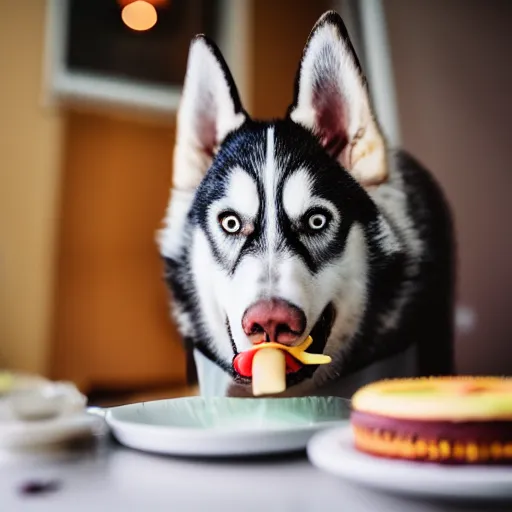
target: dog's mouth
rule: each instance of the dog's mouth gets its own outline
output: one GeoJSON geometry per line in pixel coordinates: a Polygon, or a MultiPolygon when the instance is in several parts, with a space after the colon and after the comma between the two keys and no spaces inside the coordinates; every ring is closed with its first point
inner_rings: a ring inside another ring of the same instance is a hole
{"type": "MultiPolygon", "coordinates": [[[[323,311],[318,320],[310,332],[310,335],[313,341],[308,349],[308,353],[317,354],[322,354],[324,350],[335,320],[336,312],[334,307],[330,302],[323,311]]],[[[286,358],[287,373],[286,380],[287,387],[291,387],[312,376],[318,367],[318,365],[304,365],[287,353],[286,358]]],[[[234,380],[239,384],[246,385],[250,385],[251,378],[241,374],[237,369],[237,359],[241,354],[237,350],[228,321],[227,327],[234,353],[231,369],[234,380]]]]}

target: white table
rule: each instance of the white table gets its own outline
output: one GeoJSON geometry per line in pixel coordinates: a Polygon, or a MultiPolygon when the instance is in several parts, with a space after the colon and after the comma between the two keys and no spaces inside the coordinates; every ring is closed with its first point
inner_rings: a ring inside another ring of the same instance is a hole
{"type": "Polygon", "coordinates": [[[177,459],[141,453],[122,447],[104,435],[95,445],[85,450],[56,453],[52,455],[30,455],[14,458],[0,454],[0,512],[32,511],[37,512],[131,511],[158,512],[200,511],[315,512],[339,511],[354,512],[364,511],[378,512],[491,511],[511,511],[512,505],[500,507],[438,504],[412,501],[373,492],[350,485],[311,466],[304,455],[261,460],[229,461],[213,461],[177,459]],[[25,495],[19,492],[20,486],[31,480],[56,480],[60,488],[50,493],[25,495]]]}

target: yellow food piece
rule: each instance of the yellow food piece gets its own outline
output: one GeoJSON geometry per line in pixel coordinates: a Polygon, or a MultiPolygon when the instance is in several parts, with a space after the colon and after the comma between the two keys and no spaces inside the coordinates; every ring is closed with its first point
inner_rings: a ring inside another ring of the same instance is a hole
{"type": "Polygon", "coordinates": [[[323,354],[312,354],[305,352],[313,342],[313,341],[310,335],[302,344],[295,346],[288,346],[273,342],[262,343],[255,346],[252,350],[257,350],[273,348],[288,352],[296,359],[305,365],[317,365],[326,364],[331,362],[331,357],[323,354]]]}
{"type": "Polygon", "coordinates": [[[273,394],[283,392],[286,388],[286,362],[284,352],[288,352],[296,359],[305,365],[317,364],[316,365],[331,363],[330,356],[319,354],[311,354],[304,351],[311,345],[313,341],[310,335],[303,343],[297,346],[288,346],[273,342],[263,343],[254,347],[255,354],[253,359],[252,370],[252,379],[253,395],[256,396],[267,394],[273,394]]]}
{"type": "Polygon", "coordinates": [[[309,335],[308,338],[300,345],[292,347],[287,347],[287,351],[304,365],[311,365],[315,364],[317,365],[326,364],[331,362],[331,357],[323,354],[311,354],[305,352],[308,347],[313,343],[313,340],[309,335]]]}
{"type": "Polygon", "coordinates": [[[286,388],[286,364],[284,352],[280,349],[265,347],[265,350],[258,350],[254,356],[252,366],[252,387],[254,396],[273,394],[283,392],[286,388]]]}

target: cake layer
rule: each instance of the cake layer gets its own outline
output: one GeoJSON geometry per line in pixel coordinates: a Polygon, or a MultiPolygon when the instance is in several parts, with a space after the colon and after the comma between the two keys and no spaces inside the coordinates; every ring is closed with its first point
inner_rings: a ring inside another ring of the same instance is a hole
{"type": "Polygon", "coordinates": [[[438,441],[423,439],[419,437],[412,438],[396,436],[391,436],[387,433],[381,433],[364,429],[360,427],[354,427],[355,446],[358,450],[372,455],[386,458],[410,460],[420,462],[430,462],[450,464],[512,464],[512,442],[506,443],[497,441],[476,443],[470,442],[443,440],[438,441]]]}
{"type": "Polygon", "coordinates": [[[512,378],[490,377],[430,377],[432,378],[396,379],[375,382],[361,388],[353,395],[352,404],[354,410],[402,419],[461,421],[478,421],[495,420],[512,421],[512,378]]]}
{"type": "Polygon", "coordinates": [[[462,422],[454,421],[432,421],[399,419],[368,413],[353,411],[350,420],[352,425],[369,431],[377,432],[388,437],[399,436],[405,438],[420,438],[428,440],[446,440],[468,442],[489,442],[498,441],[512,444],[512,421],[466,421],[462,422]]]}

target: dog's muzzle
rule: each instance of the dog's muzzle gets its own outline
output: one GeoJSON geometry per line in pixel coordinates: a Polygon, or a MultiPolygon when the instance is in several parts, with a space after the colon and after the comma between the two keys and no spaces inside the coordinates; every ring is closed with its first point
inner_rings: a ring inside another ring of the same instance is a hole
{"type": "MultiPolygon", "coordinates": [[[[330,335],[336,314],[333,304],[329,304],[323,311],[310,333],[313,341],[307,352],[322,354],[330,335]]],[[[251,383],[251,366],[252,361],[250,353],[238,352],[234,341],[231,335],[228,322],[228,331],[231,338],[234,354],[232,365],[232,373],[236,383],[248,385],[251,383]]],[[[318,365],[303,365],[289,354],[285,353],[287,377],[287,387],[292,386],[312,376],[318,365]]],[[[259,342],[266,340],[270,342],[268,334],[265,332],[253,333],[253,336],[259,335],[259,342]]]]}

